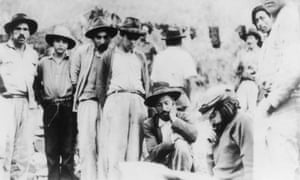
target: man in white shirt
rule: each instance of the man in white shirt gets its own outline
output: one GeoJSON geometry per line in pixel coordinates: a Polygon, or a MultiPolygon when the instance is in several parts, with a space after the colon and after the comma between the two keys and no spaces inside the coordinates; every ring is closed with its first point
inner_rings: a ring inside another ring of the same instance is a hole
{"type": "Polygon", "coordinates": [[[266,139],[266,152],[262,156],[267,154],[269,158],[266,167],[270,168],[265,179],[281,179],[290,180],[299,179],[299,170],[300,166],[299,159],[299,136],[300,108],[299,99],[300,69],[299,65],[300,53],[299,49],[300,45],[300,17],[297,5],[287,0],[263,0],[263,5],[270,13],[274,21],[271,31],[262,48],[262,55],[260,61],[264,64],[259,64],[258,71],[259,82],[263,83],[270,84],[270,91],[266,94],[264,99],[259,103],[259,111],[267,124],[266,139]]]}
{"type": "Polygon", "coordinates": [[[28,18],[24,13],[20,13],[13,16],[12,20],[4,25],[4,29],[9,36],[9,41],[0,45],[0,76],[2,77],[5,89],[4,91],[0,92],[0,118],[0,171],[0,180],[13,179],[27,179],[27,172],[29,167],[30,155],[33,151],[32,145],[33,141],[34,118],[30,117],[32,110],[38,106],[34,100],[33,83],[36,73],[36,66],[38,59],[38,54],[27,42],[29,37],[37,31],[38,24],[35,20],[28,18]],[[4,175],[2,177],[2,171],[4,171],[4,175]]]}
{"type": "Polygon", "coordinates": [[[151,81],[154,82],[168,82],[171,87],[178,87],[182,89],[182,94],[178,101],[177,105],[181,108],[184,109],[189,106],[190,102],[187,96],[189,96],[191,92],[191,87],[194,81],[194,79],[197,75],[195,62],[191,55],[185,50],[181,47],[182,43],[182,39],[186,36],[181,35],[180,31],[176,29],[169,28],[167,32],[165,38],[162,39],[166,41],[167,48],[163,51],[158,53],[154,60],[152,68],[151,81]]]}
{"type": "Polygon", "coordinates": [[[147,116],[147,110],[144,104],[144,98],[149,86],[148,74],[146,61],[143,55],[134,51],[134,44],[143,33],[141,32],[138,19],[131,17],[125,19],[124,23],[121,27],[120,31],[121,39],[119,46],[114,49],[109,56],[112,56],[104,61],[104,75],[107,86],[106,97],[103,110],[103,118],[100,122],[99,159],[100,175],[100,179],[118,179],[118,166],[119,162],[128,161],[139,161],[141,156],[143,135],[142,132],[142,125],[147,116]]]}

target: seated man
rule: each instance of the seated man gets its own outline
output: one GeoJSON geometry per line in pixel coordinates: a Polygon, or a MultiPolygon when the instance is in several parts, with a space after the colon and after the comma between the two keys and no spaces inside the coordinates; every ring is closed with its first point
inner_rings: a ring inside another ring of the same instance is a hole
{"type": "Polygon", "coordinates": [[[181,112],[177,112],[176,101],[181,94],[181,90],[176,88],[170,88],[169,84],[164,82],[154,84],[152,94],[145,100],[145,104],[149,107],[154,107],[157,113],[153,117],[149,119],[144,122],[144,133],[147,150],[150,153],[148,158],[150,161],[164,164],[170,168],[170,169],[186,171],[191,171],[193,163],[193,160],[191,148],[191,143],[195,142],[197,135],[197,130],[192,121],[188,118],[186,113],[181,112]]]}
{"type": "Polygon", "coordinates": [[[216,89],[211,89],[211,94],[209,95],[207,103],[203,104],[199,110],[203,114],[203,118],[208,117],[211,127],[211,132],[209,135],[208,141],[210,146],[207,156],[208,164],[211,175],[213,175],[216,180],[252,180],[253,158],[253,134],[252,119],[245,115],[243,112],[239,111],[239,102],[231,95],[231,91],[219,87],[216,89]]]}

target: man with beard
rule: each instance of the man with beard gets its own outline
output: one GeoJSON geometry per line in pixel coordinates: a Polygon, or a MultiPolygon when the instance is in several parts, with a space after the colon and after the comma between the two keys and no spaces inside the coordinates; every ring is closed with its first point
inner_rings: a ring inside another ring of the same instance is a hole
{"type": "Polygon", "coordinates": [[[74,161],[75,147],[77,128],[75,113],[72,110],[73,91],[69,71],[70,73],[70,61],[67,50],[73,49],[76,43],[69,30],[63,26],[57,26],[52,34],[47,34],[45,38],[47,43],[54,48],[54,53],[41,59],[38,66],[38,75],[36,81],[36,93],[38,96],[44,111],[44,115],[43,119],[45,135],[45,145],[48,169],[48,180],[72,180],[76,179],[74,175],[74,161]]]}
{"type": "Polygon", "coordinates": [[[142,142],[143,138],[142,129],[142,124],[147,116],[147,109],[144,104],[144,97],[148,90],[149,86],[148,74],[146,61],[144,55],[134,51],[134,45],[136,42],[143,34],[140,29],[140,23],[138,19],[131,17],[127,17],[120,29],[120,35],[121,37],[119,45],[111,53],[110,58],[106,58],[104,61],[104,67],[106,71],[104,76],[107,87],[106,99],[103,110],[103,118],[100,123],[100,138],[99,157],[103,172],[104,177],[99,178],[118,179],[118,163],[124,161],[136,161],[140,160],[142,149],[142,142]]]}
{"type": "Polygon", "coordinates": [[[12,20],[4,25],[4,29],[9,36],[9,42],[0,45],[0,79],[2,79],[3,87],[0,93],[0,122],[0,133],[0,179],[27,179],[27,173],[29,166],[30,156],[33,151],[32,145],[33,139],[34,123],[32,115],[33,109],[37,107],[34,98],[33,87],[33,83],[36,72],[36,66],[38,59],[38,55],[34,49],[29,45],[27,43],[28,38],[37,31],[38,26],[36,21],[27,17],[24,13],[20,13],[13,16],[12,20]]]}
{"type": "Polygon", "coordinates": [[[258,111],[261,116],[260,122],[266,122],[265,132],[266,136],[265,145],[266,152],[261,155],[267,154],[268,158],[265,167],[268,167],[265,179],[283,179],[290,180],[299,179],[299,174],[300,164],[299,160],[300,150],[299,148],[300,134],[299,124],[300,120],[300,106],[299,102],[300,98],[299,88],[300,82],[300,69],[299,65],[300,53],[299,49],[300,45],[300,18],[298,6],[293,1],[285,0],[262,0],[264,6],[271,15],[273,19],[272,29],[269,34],[263,45],[261,57],[260,61],[265,63],[258,66],[258,76],[260,84],[270,84],[269,91],[264,96],[258,107],[258,111]]]}
{"type": "Polygon", "coordinates": [[[157,113],[153,117],[149,119],[144,122],[144,132],[145,140],[147,148],[149,155],[148,160],[152,162],[161,163],[174,170],[187,171],[192,171],[193,160],[191,144],[196,141],[197,135],[197,130],[193,121],[189,118],[187,114],[183,112],[178,112],[176,106],[176,100],[181,96],[181,90],[177,88],[170,88],[169,84],[165,82],[158,82],[153,85],[153,91],[149,97],[145,100],[145,104],[149,107],[155,108],[157,113]]]}
{"type": "Polygon", "coordinates": [[[94,42],[82,46],[77,49],[71,59],[71,81],[74,88],[76,87],[74,98],[74,111],[77,111],[78,129],[78,137],[80,161],[81,173],[81,180],[97,180],[97,142],[98,137],[97,130],[102,112],[102,108],[105,98],[105,86],[102,74],[105,67],[103,63],[110,56],[105,56],[108,52],[110,40],[113,37],[117,34],[117,30],[110,26],[104,24],[101,19],[97,19],[91,26],[84,36],[90,39],[94,42]]]}
{"type": "Polygon", "coordinates": [[[208,143],[209,149],[207,155],[207,161],[210,173],[216,180],[252,180],[253,158],[253,134],[252,119],[239,110],[239,105],[237,100],[232,95],[233,92],[225,87],[221,86],[217,86],[207,91],[209,93],[206,97],[206,100],[199,110],[203,115],[204,118],[208,118],[211,126],[211,130],[208,139],[208,143]]]}

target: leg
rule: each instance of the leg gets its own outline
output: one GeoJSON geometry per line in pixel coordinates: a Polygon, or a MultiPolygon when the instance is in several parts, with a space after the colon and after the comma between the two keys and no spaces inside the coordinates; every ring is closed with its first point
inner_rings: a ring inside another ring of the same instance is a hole
{"type": "Polygon", "coordinates": [[[74,161],[75,147],[77,131],[77,124],[75,115],[72,111],[72,106],[65,106],[63,105],[61,109],[62,114],[60,130],[60,135],[61,139],[60,144],[60,152],[62,159],[60,180],[71,180],[75,179],[74,170],[74,161]]]}
{"type": "Polygon", "coordinates": [[[124,93],[115,94],[108,97],[104,106],[103,113],[103,118],[100,125],[101,139],[102,141],[98,151],[100,151],[99,156],[101,160],[103,171],[104,176],[106,176],[109,180],[117,178],[119,172],[117,167],[119,162],[125,161],[128,141],[129,112],[129,102],[128,95],[124,93]]]}
{"type": "Polygon", "coordinates": [[[144,121],[147,117],[147,109],[144,104],[144,101],[140,96],[132,94],[128,96],[130,96],[130,108],[129,131],[127,150],[126,157],[126,161],[136,161],[140,160],[141,155],[142,151],[143,133],[143,123],[144,121]]]}
{"type": "Polygon", "coordinates": [[[10,176],[10,168],[12,155],[14,138],[14,125],[15,121],[14,114],[14,105],[11,100],[12,99],[7,99],[0,96],[0,148],[0,179],[4,180],[8,180],[10,176]]]}
{"type": "Polygon", "coordinates": [[[28,103],[27,99],[23,98],[14,98],[15,104],[15,113],[17,121],[16,131],[15,136],[15,140],[14,149],[11,167],[11,179],[26,179],[28,168],[29,170],[29,164],[31,156],[32,158],[33,148],[33,140],[34,130],[36,125],[35,120],[32,115],[32,110],[29,109],[28,103]]]}
{"type": "Polygon", "coordinates": [[[175,170],[187,171],[191,171],[192,166],[193,162],[192,152],[191,150],[191,146],[184,140],[183,140],[180,139],[175,142],[175,149],[172,153],[170,157],[171,158],[169,162],[169,168],[175,170]]]}
{"type": "Polygon", "coordinates": [[[96,138],[96,123],[98,116],[98,102],[93,100],[88,100],[79,103],[78,111],[77,115],[78,119],[78,134],[79,152],[80,158],[81,176],[81,180],[97,180],[97,167],[96,138]]]}
{"type": "Polygon", "coordinates": [[[48,179],[51,180],[58,180],[60,177],[60,173],[59,167],[60,169],[59,161],[60,163],[59,142],[61,137],[59,135],[59,127],[61,123],[60,121],[63,119],[59,118],[62,112],[59,112],[59,107],[56,105],[48,105],[44,107],[44,113],[43,120],[44,124],[45,140],[45,148],[47,161],[48,171],[48,179]]]}

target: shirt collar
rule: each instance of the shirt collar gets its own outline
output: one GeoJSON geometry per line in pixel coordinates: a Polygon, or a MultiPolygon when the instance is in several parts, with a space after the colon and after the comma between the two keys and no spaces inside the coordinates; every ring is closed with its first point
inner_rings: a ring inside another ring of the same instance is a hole
{"type": "Polygon", "coordinates": [[[159,118],[158,124],[159,128],[161,128],[166,125],[171,123],[169,122],[171,121],[163,121],[163,120],[159,118]]]}
{"type": "MultiPolygon", "coordinates": [[[[12,49],[16,50],[16,48],[12,40],[11,39],[6,43],[7,47],[8,47],[12,49]]],[[[26,50],[27,44],[25,44],[25,47],[24,52],[26,50]]]]}
{"type": "MultiPolygon", "coordinates": [[[[68,53],[65,53],[63,60],[69,60],[69,56],[68,53]]],[[[55,60],[55,56],[54,58],[53,52],[49,57],[49,60],[55,60]]]]}

